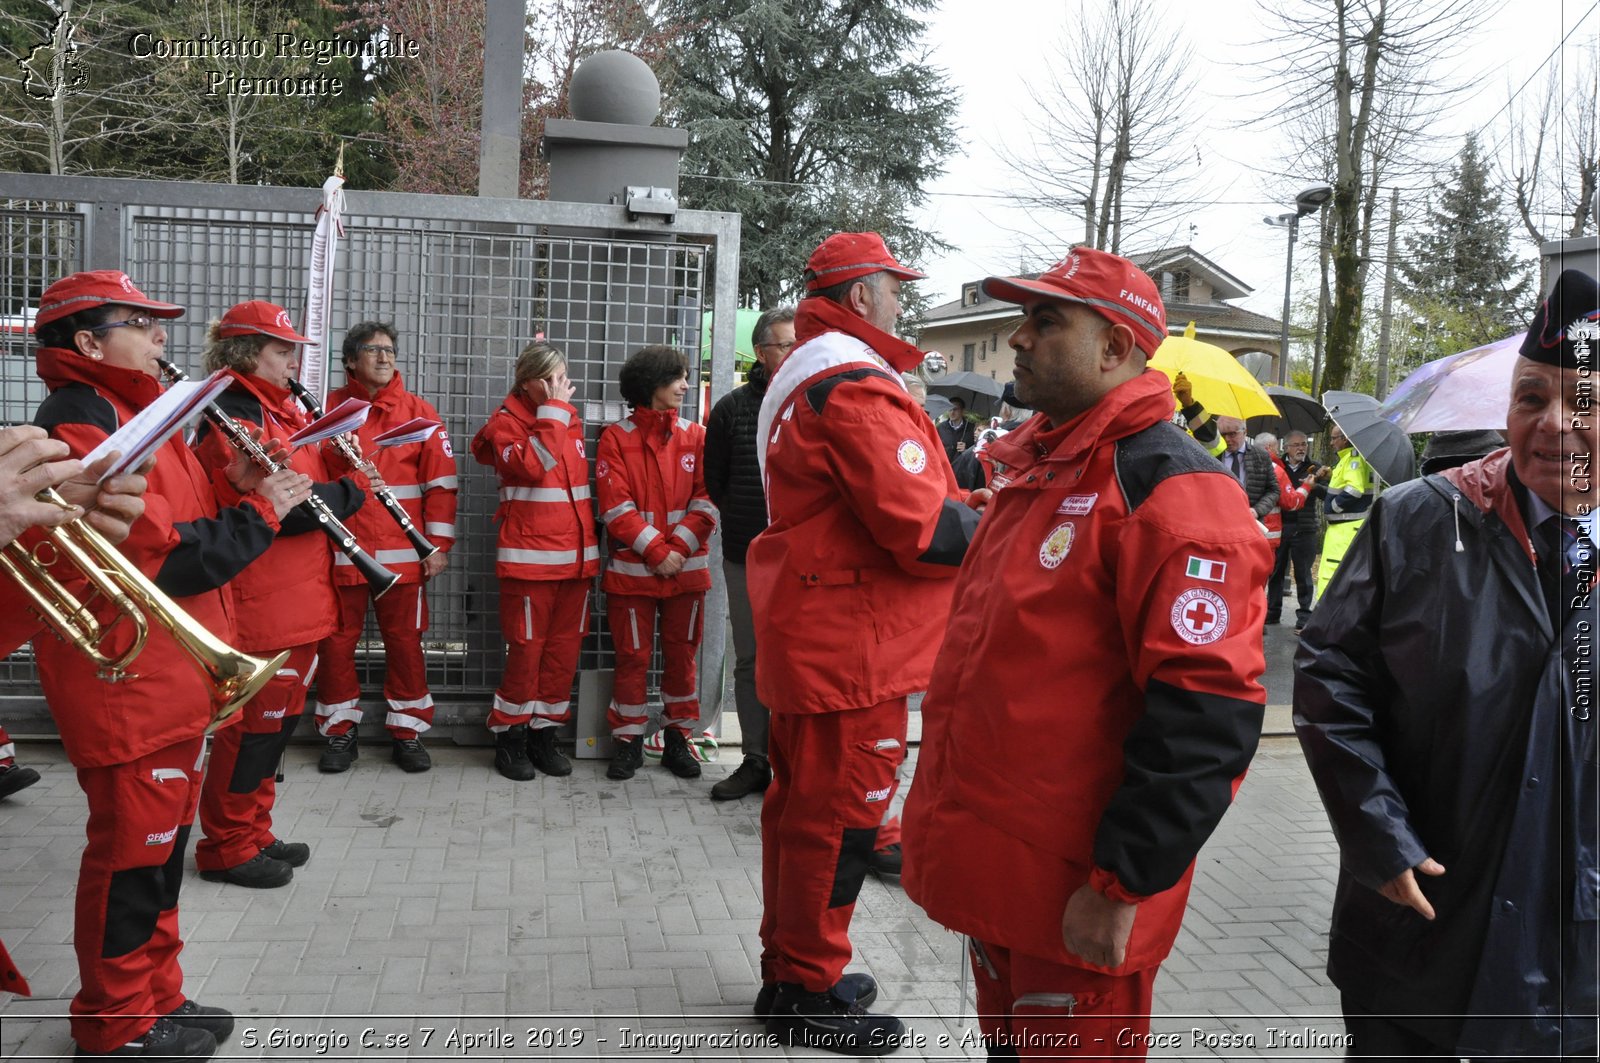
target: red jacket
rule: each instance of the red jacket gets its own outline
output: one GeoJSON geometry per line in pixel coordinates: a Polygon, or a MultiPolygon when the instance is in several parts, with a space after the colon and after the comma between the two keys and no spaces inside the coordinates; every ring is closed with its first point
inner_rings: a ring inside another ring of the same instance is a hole
{"type": "Polygon", "coordinates": [[[802,300],[796,320],[798,346],[768,387],[758,423],[770,526],[754,539],[747,554],[747,578],[757,634],[758,695],[774,712],[811,713],[866,707],[924,689],[951,609],[954,578],[978,516],[956,499],[961,495],[933,424],[907,393],[896,365],[920,360],[923,354],[826,300],[802,300]]]}
{"type": "MultiPolygon", "coordinates": [[[[337,607],[332,580],[332,546],[320,527],[297,512],[289,515],[270,549],[241,572],[232,584],[238,601],[238,648],[254,652],[306,645],[331,634],[337,623],[337,607]]],[[[310,422],[292,394],[257,377],[229,370],[234,382],[217,400],[227,413],[246,427],[264,427],[264,439],[286,439],[310,422]]],[[[289,460],[292,468],[318,482],[317,492],[343,522],[360,507],[368,481],[359,472],[333,483],[319,447],[297,447],[289,460]]],[[[194,449],[206,468],[219,470],[235,460],[236,450],[208,424],[203,426],[194,449]]]]}
{"type": "Polygon", "coordinates": [[[498,533],[496,568],[497,577],[539,581],[590,578],[600,571],[599,550],[585,451],[583,423],[576,407],[555,399],[532,409],[522,395],[513,392],[473,439],[470,447],[477,462],[494,468],[500,480],[500,502],[495,514],[498,533]]]}
{"type": "Polygon", "coordinates": [[[627,418],[606,427],[599,438],[596,471],[596,487],[601,519],[606,528],[610,552],[601,587],[609,594],[664,598],[710,589],[708,549],[717,518],[717,508],[710,502],[702,471],[705,429],[672,411],[656,411],[639,406],[627,418]],[[659,577],[649,570],[675,551],[687,558],[678,575],[659,577]]]}
{"type": "MultiPolygon", "coordinates": [[[[433,405],[406,390],[399,372],[375,397],[353,382],[329,395],[324,408],[330,410],[349,397],[372,403],[367,420],[356,433],[365,457],[376,464],[379,473],[419,531],[442,550],[448,551],[454,542],[457,501],[457,473],[449,436],[443,426],[422,443],[378,448],[375,437],[416,417],[443,423],[433,405]]],[[[399,525],[370,493],[365,503],[345,522],[361,544],[378,562],[401,576],[400,583],[418,583],[421,579],[420,559],[399,525]]],[[[336,585],[358,585],[365,581],[346,556],[335,551],[333,577],[336,585]]],[[[332,468],[344,467],[330,443],[323,448],[332,468]]]]}
{"type": "Polygon", "coordinates": [[[1303,508],[1309,496],[1309,489],[1303,486],[1292,484],[1287,471],[1281,460],[1273,458],[1272,463],[1279,489],[1278,499],[1272,510],[1261,519],[1266,528],[1268,539],[1275,542],[1281,539],[1282,531],[1282,511],[1297,511],[1303,508]]]}
{"type": "Polygon", "coordinates": [[[1089,411],[1058,429],[1037,416],[990,447],[1007,480],[989,504],[955,589],[965,607],[953,614],[922,709],[924,728],[916,775],[905,810],[906,891],[933,919],[959,932],[1060,963],[1081,964],[1062,944],[1060,922],[1068,897],[1086,882],[1114,899],[1139,903],[1123,973],[1155,966],[1169,952],[1183,915],[1195,855],[1220,819],[1258,741],[1264,705],[1262,633],[1265,583],[1274,558],[1229,473],[1169,420],[1172,400],[1165,376],[1151,370],[1113,390],[1089,411]]]}
{"type": "MultiPolygon", "coordinates": [[[[238,649],[233,591],[226,582],[269,546],[279,525],[270,505],[254,494],[240,500],[222,477],[212,478],[190,452],[179,433],[161,447],[148,480],[144,511],[119,549],[207,631],[238,649]]],[[[146,645],[131,667],[132,677],[114,683],[102,681],[79,650],[46,631],[33,640],[40,680],[70,760],[81,768],[129,762],[156,750],[200,735],[210,717],[210,693],[192,660],[159,625],[151,624],[146,645]]],[[[34,420],[81,457],[161,394],[161,384],[146,374],[93,361],[66,350],[42,348],[36,352],[37,372],[51,390],[34,420]]],[[[113,653],[130,645],[125,624],[110,642],[113,653]]],[[[93,611],[104,622],[110,615],[103,602],[93,611]]]]}

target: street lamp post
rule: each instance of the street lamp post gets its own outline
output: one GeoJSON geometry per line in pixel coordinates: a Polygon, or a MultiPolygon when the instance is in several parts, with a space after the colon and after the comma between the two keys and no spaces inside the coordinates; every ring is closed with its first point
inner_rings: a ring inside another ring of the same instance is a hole
{"type": "Polygon", "coordinates": [[[1297,238],[1300,219],[1319,211],[1333,195],[1333,187],[1324,184],[1309,187],[1296,196],[1296,211],[1274,217],[1268,216],[1263,219],[1266,224],[1288,229],[1285,282],[1280,338],[1280,352],[1277,369],[1277,382],[1281,387],[1288,384],[1287,368],[1289,357],[1289,326],[1294,248],[1297,238]]]}

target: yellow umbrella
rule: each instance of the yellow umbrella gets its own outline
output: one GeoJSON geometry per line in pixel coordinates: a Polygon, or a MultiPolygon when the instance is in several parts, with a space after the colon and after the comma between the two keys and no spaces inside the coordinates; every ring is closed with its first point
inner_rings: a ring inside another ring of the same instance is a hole
{"type": "Polygon", "coordinates": [[[1168,336],[1161,344],[1148,364],[1173,378],[1182,372],[1192,386],[1194,399],[1215,416],[1227,416],[1245,420],[1258,415],[1279,416],[1279,411],[1259,381],[1228,352],[1222,348],[1194,339],[1194,325],[1192,321],[1183,336],[1168,336]]]}

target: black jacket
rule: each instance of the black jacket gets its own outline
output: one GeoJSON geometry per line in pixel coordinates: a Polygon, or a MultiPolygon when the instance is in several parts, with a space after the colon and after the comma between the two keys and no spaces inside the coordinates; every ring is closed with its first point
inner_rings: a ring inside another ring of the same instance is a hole
{"type": "MultiPolygon", "coordinates": [[[[1285,510],[1281,512],[1282,524],[1285,533],[1296,531],[1315,531],[1318,525],[1319,508],[1317,502],[1326,494],[1326,488],[1319,482],[1311,487],[1306,504],[1299,510],[1285,510]]],[[[1291,464],[1285,459],[1283,463],[1292,485],[1297,485],[1315,470],[1315,464],[1309,457],[1297,465],[1291,464]]]]}
{"type": "Polygon", "coordinates": [[[1488,459],[1401,486],[1379,498],[1304,632],[1296,660],[1294,723],[1340,844],[1341,870],[1331,919],[1329,975],[1352,1000],[1467,1055],[1585,1054],[1595,1048],[1597,849],[1593,656],[1582,656],[1597,619],[1592,599],[1565,612],[1558,640],[1506,451],[1488,459]],[[1447,868],[1442,877],[1416,876],[1438,917],[1432,922],[1383,898],[1376,889],[1427,856],[1447,868]]]}
{"type": "MultiPolygon", "coordinates": [[[[1270,455],[1248,439],[1243,454],[1245,481],[1243,486],[1256,519],[1261,520],[1277,506],[1280,492],[1270,455]]],[[[1232,455],[1225,451],[1217,457],[1231,476],[1233,471],[1232,455]]]]}
{"type": "Polygon", "coordinates": [[[936,428],[947,458],[953,465],[960,452],[955,449],[958,443],[965,444],[963,452],[972,450],[976,440],[976,427],[974,423],[963,418],[958,424],[952,424],[946,416],[940,416],[936,422],[936,428]]]}
{"type": "Polygon", "coordinates": [[[768,378],[764,367],[758,363],[750,371],[747,383],[726,395],[715,404],[707,421],[703,462],[707,492],[719,511],[723,553],[726,560],[744,565],[748,545],[768,524],[766,501],[760,472],[756,436],[759,410],[767,389],[768,378]]]}

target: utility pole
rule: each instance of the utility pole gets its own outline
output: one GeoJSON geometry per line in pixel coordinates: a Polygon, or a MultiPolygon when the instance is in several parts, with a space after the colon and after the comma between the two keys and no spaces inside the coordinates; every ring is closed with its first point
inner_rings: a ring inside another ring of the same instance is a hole
{"type": "Polygon", "coordinates": [[[1398,188],[1391,189],[1390,214],[1387,245],[1385,279],[1377,367],[1376,398],[1382,401],[1387,395],[1391,343],[1392,306],[1399,212],[1398,205],[1398,188]]]}

